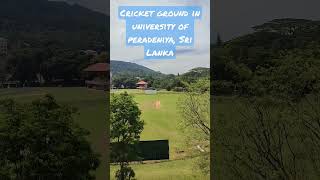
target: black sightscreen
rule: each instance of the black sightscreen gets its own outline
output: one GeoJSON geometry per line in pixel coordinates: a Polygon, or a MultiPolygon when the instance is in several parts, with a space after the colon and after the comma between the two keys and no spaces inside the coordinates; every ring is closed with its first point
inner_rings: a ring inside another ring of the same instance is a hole
{"type": "Polygon", "coordinates": [[[159,140],[155,141],[140,141],[139,144],[138,148],[140,157],[144,160],[162,160],[169,159],[169,144],[168,140],[159,140]]]}
{"type": "MultiPolygon", "coordinates": [[[[130,155],[130,161],[136,161],[157,160],[168,160],[169,158],[169,141],[167,140],[156,140],[154,141],[140,141],[139,143],[128,148],[129,150],[133,152],[129,154],[136,154],[134,155],[130,155]]],[[[116,154],[111,152],[111,162],[117,162],[116,157],[113,157],[113,154],[116,154]]],[[[111,150],[112,152],[112,147],[117,145],[122,146],[120,144],[116,143],[111,143],[111,150]]]]}

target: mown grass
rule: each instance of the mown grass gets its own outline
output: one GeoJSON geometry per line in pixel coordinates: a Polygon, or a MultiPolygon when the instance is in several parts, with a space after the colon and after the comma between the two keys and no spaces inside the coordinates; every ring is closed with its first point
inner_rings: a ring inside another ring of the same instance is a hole
{"type": "MultiPolygon", "coordinates": [[[[136,174],[136,178],[139,180],[204,180],[209,179],[209,177],[204,175],[201,175],[197,169],[194,165],[194,161],[198,160],[196,159],[198,158],[190,158],[188,159],[176,160],[164,161],[156,163],[134,164],[131,165],[134,170],[136,174]]],[[[116,170],[119,168],[116,166],[112,166],[111,169],[111,174],[114,175],[116,170]]],[[[114,176],[111,176],[111,180],[115,180],[114,176]]]]}
{"type": "MultiPolygon", "coordinates": [[[[181,118],[178,106],[179,100],[183,95],[183,93],[170,92],[166,91],[160,91],[155,95],[150,95],[144,94],[144,92],[140,90],[116,90],[115,94],[126,92],[133,95],[142,112],[141,118],[145,121],[144,129],[141,135],[141,140],[151,140],[168,139],[170,148],[170,161],[162,161],[157,163],[133,164],[132,166],[136,174],[137,180],[176,180],[210,179],[206,176],[201,175],[193,163],[198,158],[191,158],[193,151],[197,151],[194,146],[187,145],[184,135],[179,124],[181,118]]],[[[115,171],[119,168],[115,165],[111,165],[111,178],[114,178],[115,171]]]]}
{"type": "MultiPolygon", "coordinates": [[[[133,164],[138,180],[168,180],[172,179],[177,180],[210,179],[200,174],[194,167],[194,161],[198,158],[188,158],[188,154],[195,149],[188,147],[185,142],[183,133],[179,129],[179,122],[181,118],[178,112],[177,103],[182,94],[164,91],[160,91],[157,95],[147,95],[139,90],[121,90],[114,93],[118,93],[126,91],[134,96],[142,111],[142,119],[146,122],[141,138],[143,140],[149,140],[168,139],[170,143],[170,160],[157,163],[137,164],[133,164]],[[160,101],[160,107],[155,106],[155,101],[160,101]]],[[[79,114],[75,116],[75,121],[82,127],[90,131],[89,140],[92,144],[93,149],[102,155],[101,159],[102,163],[96,172],[96,180],[107,180],[106,174],[107,168],[105,161],[106,155],[106,116],[106,110],[108,102],[106,98],[106,92],[93,90],[84,88],[25,88],[21,89],[0,89],[0,98],[13,98],[21,102],[30,102],[35,99],[42,97],[46,94],[51,94],[61,103],[67,104],[79,109],[79,114]]],[[[111,169],[111,177],[114,178],[114,173],[118,167],[112,164],[111,169]]]]}

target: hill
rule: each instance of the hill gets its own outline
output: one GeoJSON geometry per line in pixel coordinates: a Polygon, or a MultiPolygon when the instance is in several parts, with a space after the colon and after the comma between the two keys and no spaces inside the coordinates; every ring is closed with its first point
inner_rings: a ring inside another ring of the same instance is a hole
{"type": "MultiPolygon", "coordinates": [[[[213,48],[213,57],[221,57],[223,56],[233,62],[238,64],[241,63],[249,67],[253,72],[259,66],[263,66],[263,67],[272,65],[272,59],[280,56],[285,51],[289,51],[295,49],[303,49],[313,44],[320,44],[320,21],[316,21],[300,19],[293,19],[288,18],[284,19],[276,19],[257,26],[253,27],[254,31],[253,33],[238,37],[224,43],[217,47],[213,48]]],[[[213,61],[214,65],[215,64],[221,61],[213,61]]],[[[220,60],[219,58],[215,60],[220,60]]]]}
{"type": "Polygon", "coordinates": [[[0,37],[4,37],[8,39],[11,50],[12,49],[21,47],[21,44],[28,44],[29,46],[36,47],[43,46],[50,42],[54,42],[65,48],[86,49],[94,49],[104,47],[105,50],[106,34],[109,29],[106,25],[108,19],[106,15],[91,10],[78,5],[64,2],[60,2],[43,0],[30,0],[26,1],[16,0],[2,0],[0,3],[0,37]]]}
{"type": "Polygon", "coordinates": [[[238,37],[227,42],[216,44],[212,49],[212,60],[211,65],[214,70],[213,75],[215,82],[213,86],[215,93],[228,94],[229,92],[238,93],[245,95],[261,95],[271,93],[271,91],[277,91],[277,94],[285,93],[284,88],[294,97],[296,94],[303,95],[308,93],[317,86],[319,73],[318,71],[320,63],[319,59],[320,43],[320,22],[316,21],[300,19],[288,19],[276,19],[254,27],[254,32],[250,34],[238,37]],[[305,82],[299,82],[302,78],[305,82]],[[285,76],[286,72],[291,75],[285,76]]]}
{"type": "Polygon", "coordinates": [[[87,7],[91,9],[105,14],[109,13],[108,11],[110,4],[109,6],[109,1],[99,0],[89,0],[91,1],[85,0],[53,0],[56,1],[63,1],[68,2],[73,4],[76,3],[82,6],[87,7]]]}
{"type": "Polygon", "coordinates": [[[133,63],[121,61],[111,61],[111,71],[113,75],[113,76],[122,75],[128,75],[134,77],[141,77],[150,76],[154,77],[159,76],[163,76],[164,74],[155,71],[146,67],[133,63]]]}
{"type": "Polygon", "coordinates": [[[113,87],[118,88],[136,88],[136,84],[139,79],[141,79],[147,82],[149,87],[160,89],[165,89],[169,90],[179,91],[183,90],[185,86],[184,82],[191,83],[196,81],[202,78],[206,78],[210,76],[210,69],[201,67],[195,68],[190,70],[186,73],[180,75],[166,74],[162,74],[161,72],[157,72],[148,68],[134,63],[119,61],[111,61],[112,83],[113,87]]]}
{"type": "Polygon", "coordinates": [[[194,68],[185,73],[180,76],[181,79],[186,82],[194,82],[199,79],[201,78],[205,78],[210,77],[210,68],[198,67],[196,68],[194,68]]]}
{"type": "Polygon", "coordinates": [[[80,53],[80,50],[95,50],[99,52],[105,51],[109,49],[107,36],[109,29],[107,25],[108,16],[81,6],[64,2],[41,0],[30,0],[26,1],[16,0],[0,0],[0,37],[7,39],[8,45],[8,56],[0,59],[2,66],[5,66],[4,71],[0,69],[0,81],[4,77],[10,77],[11,80],[17,80],[21,82],[33,81],[37,78],[37,74],[41,74],[47,83],[56,79],[67,79],[69,80],[81,78],[82,69],[91,63],[92,56],[80,53]]]}

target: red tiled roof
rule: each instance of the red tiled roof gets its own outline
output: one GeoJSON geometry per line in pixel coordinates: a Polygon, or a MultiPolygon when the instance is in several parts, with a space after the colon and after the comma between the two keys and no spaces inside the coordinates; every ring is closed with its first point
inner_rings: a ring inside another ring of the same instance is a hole
{"type": "Polygon", "coordinates": [[[136,84],[139,85],[144,85],[148,84],[148,83],[144,81],[140,81],[136,84]]]}
{"type": "Polygon", "coordinates": [[[90,65],[88,67],[83,70],[83,71],[90,72],[107,72],[109,69],[109,64],[107,63],[98,63],[90,65]]]}

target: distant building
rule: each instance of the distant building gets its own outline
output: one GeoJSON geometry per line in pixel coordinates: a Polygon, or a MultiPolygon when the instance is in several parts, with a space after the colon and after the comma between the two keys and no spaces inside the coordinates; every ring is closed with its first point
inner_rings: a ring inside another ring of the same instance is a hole
{"type": "Polygon", "coordinates": [[[109,89],[110,81],[110,77],[109,70],[110,72],[109,64],[107,63],[97,63],[89,66],[83,70],[86,74],[86,79],[85,83],[88,88],[92,88],[96,89],[105,90],[109,89]]]}
{"type": "Polygon", "coordinates": [[[7,51],[8,48],[7,45],[7,40],[3,38],[0,37],[0,56],[4,56],[2,55],[6,56],[7,54],[8,49],[7,51]]]}
{"type": "Polygon", "coordinates": [[[137,89],[139,89],[144,90],[148,88],[148,83],[144,81],[140,81],[135,85],[137,85],[137,89]]]}

